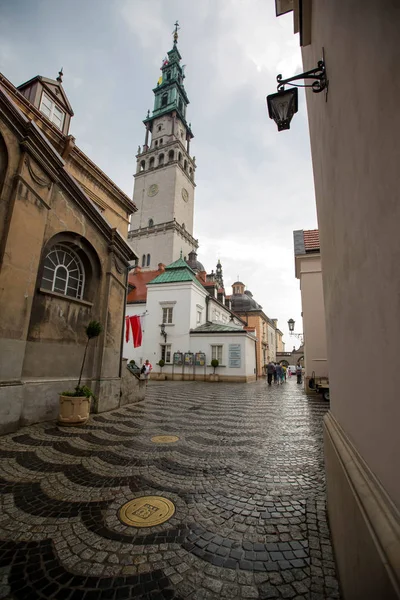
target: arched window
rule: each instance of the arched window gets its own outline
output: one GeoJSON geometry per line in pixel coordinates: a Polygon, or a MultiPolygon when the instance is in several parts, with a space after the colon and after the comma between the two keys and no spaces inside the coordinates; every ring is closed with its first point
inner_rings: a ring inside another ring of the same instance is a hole
{"type": "Polygon", "coordinates": [[[41,287],[45,289],[71,297],[79,299],[83,297],[85,274],[83,264],[80,258],[73,249],[66,245],[60,244],[53,246],[45,258],[41,287]]]}
{"type": "Polygon", "coordinates": [[[168,154],[168,157],[169,161],[173,161],[174,159],[174,151],[172,150],[170,150],[168,154]]]}
{"type": "Polygon", "coordinates": [[[162,129],[162,125],[159,125],[158,128],[159,133],[162,129]]]}
{"type": "Polygon", "coordinates": [[[171,74],[170,70],[167,74],[167,80],[170,80],[171,78],[171,74]]]}
{"type": "Polygon", "coordinates": [[[155,147],[158,147],[158,140],[156,140],[155,143],[155,147]]]}
{"type": "Polygon", "coordinates": [[[148,222],[148,227],[150,228],[154,226],[154,221],[151,217],[148,222]]]}
{"type": "Polygon", "coordinates": [[[147,254],[147,266],[150,266],[150,254],[147,254]]]}
{"type": "Polygon", "coordinates": [[[189,170],[190,177],[194,176],[193,175],[193,170],[191,167],[189,170]]]}
{"type": "Polygon", "coordinates": [[[185,160],[184,163],[184,169],[187,170],[187,160],[185,160]]]}
{"type": "Polygon", "coordinates": [[[145,162],[143,159],[140,163],[140,171],[144,171],[145,169],[145,162]]]}
{"type": "Polygon", "coordinates": [[[182,161],[182,154],[183,153],[179,152],[178,157],[179,162],[181,163],[182,161]]]}
{"type": "Polygon", "coordinates": [[[155,161],[154,157],[151,157],[149,163],[149,168],[152,169],[154,168],[154,161],[155,161]]]}
{"type": "Polygon", "coordinates": [[[183,106],[182,99],[180,98],[179,100],[178,107],[181,112],[182,112],[183,106]]]}
{"type": "Polygon", "coordinates": [[[146,256],[147,255],[143,254],[142,259],[142,267],[145,267],[146,263],[146,256]]]}
{"type": "Polygon", "coordinates": [[[163,143],[163,138],[161,138],[159,142],[161,146],[163,143]]]}
{"type": "Polygon", "coordinates": [[[163,165],[164,163],[164,154],[160,154],[159,156],[158,163],[159,165],[163,165]]]}
{"type": "Polygon", "coordinates": [[[161,103],[161,107],[163,107],[167,106],[168,102],[168,94],[166,93],[162,95],[161,103]]]}

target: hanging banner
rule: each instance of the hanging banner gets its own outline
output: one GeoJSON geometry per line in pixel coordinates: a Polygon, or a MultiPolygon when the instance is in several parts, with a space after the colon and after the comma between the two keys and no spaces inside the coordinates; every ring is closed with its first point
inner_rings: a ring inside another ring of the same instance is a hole
{"type": "Polygon", "coordinates": [[[173,364],[176,366],[182,366],[183,364],[183,354],[180,352],[175,352],[173,355],[173,364]]]}
{"type": "Polygon", "coordinates": [[[184,362],[185,366],[193,366],[194,362],[194,357],[193,353],[185,353],[184,358],[184,362]]]}
{"type": "Polygon", "coordinates": [[[206,357],[205,353],[201,352],[199,352],[195,354],[195,366],[197,366],[204,367],[206,363],[206,357]]]}
{"type": "Polygon", "coordinates": [[[229,368],[241,368],[241,344],[229,344],[229,368]]]}

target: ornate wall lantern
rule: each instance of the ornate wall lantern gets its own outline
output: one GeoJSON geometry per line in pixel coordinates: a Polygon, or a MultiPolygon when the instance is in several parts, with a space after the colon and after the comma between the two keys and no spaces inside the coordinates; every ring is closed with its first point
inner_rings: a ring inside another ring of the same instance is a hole
{"type": "Polygon", "coordinates": [[[164,337],[164,340],[166,344],[167,338],[167,334],[165,329],[165,325],[163,322],[160,326],[160,335],[164,337]]]}
{"type": "Polygon", "coordinates": [[[267,96],[267,102],[269,117],[275,121],[278,127],[278,132],[290,128],[290,123],[294,114],[298,111],[298,87],[311,87],[314,93],[319,93],[328,89],[328,83],[324,61],[320,60],[317,67],[311,70],[284,80],[280,73],[277,77],[277,93],[273,94],[267,96]],[[292,83],[301,79],[312,79],[313,83],[304,85],[292,83]],[[285,85],[293,85],[293,89],[285,89],[285,85]]]}

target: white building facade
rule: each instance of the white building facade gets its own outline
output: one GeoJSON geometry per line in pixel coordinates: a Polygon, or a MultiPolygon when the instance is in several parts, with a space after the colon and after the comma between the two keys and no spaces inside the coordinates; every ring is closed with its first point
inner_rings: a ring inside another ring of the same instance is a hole
{"type": "Polygon", "coordinates": [[[124,357],[135,362],[140,366],[148,358],[153,366],[153,377],[161,371],[158,363],[162,358],[166,363],[162,370],[168,379],[184,379],[209,380],[214,371],[210,361],[215,358],[220,362],[215,372],[221,381],[249,382],[255,380],[256,351],[255,350],[256,338],[253,333],[244,329],[244,323],[220,302],[209,294],[198,280],[193,270],[181,258],[165,268],[163,272],[148,283],[146,303],[128,303],[126,315],[142,315],[143,327],[143,342],[141,347],[135,349],[131,338],[124,346],[124,357]]]}

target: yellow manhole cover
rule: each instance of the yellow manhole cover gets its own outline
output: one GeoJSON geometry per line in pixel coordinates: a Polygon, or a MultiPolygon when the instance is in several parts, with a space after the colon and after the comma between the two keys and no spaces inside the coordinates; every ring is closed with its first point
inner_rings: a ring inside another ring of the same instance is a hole
{"type": "Polygon", "coordinates": [[[158,435],[160,436],[153,436],[151,439],[152,442],[159,443],[171,443],[175,442],[179,440],[179,436],[158,435]]]}
{"type": "Polygon", "coordinates": [[[175,506],[171,501],[163,497],[157,496],[144,496],[130,501],[122,506],[119,513],[120,520],[124,523],[131,526],[141,528],[155,526],[160,524],[170,519],[175,512],[175,506]]]}

